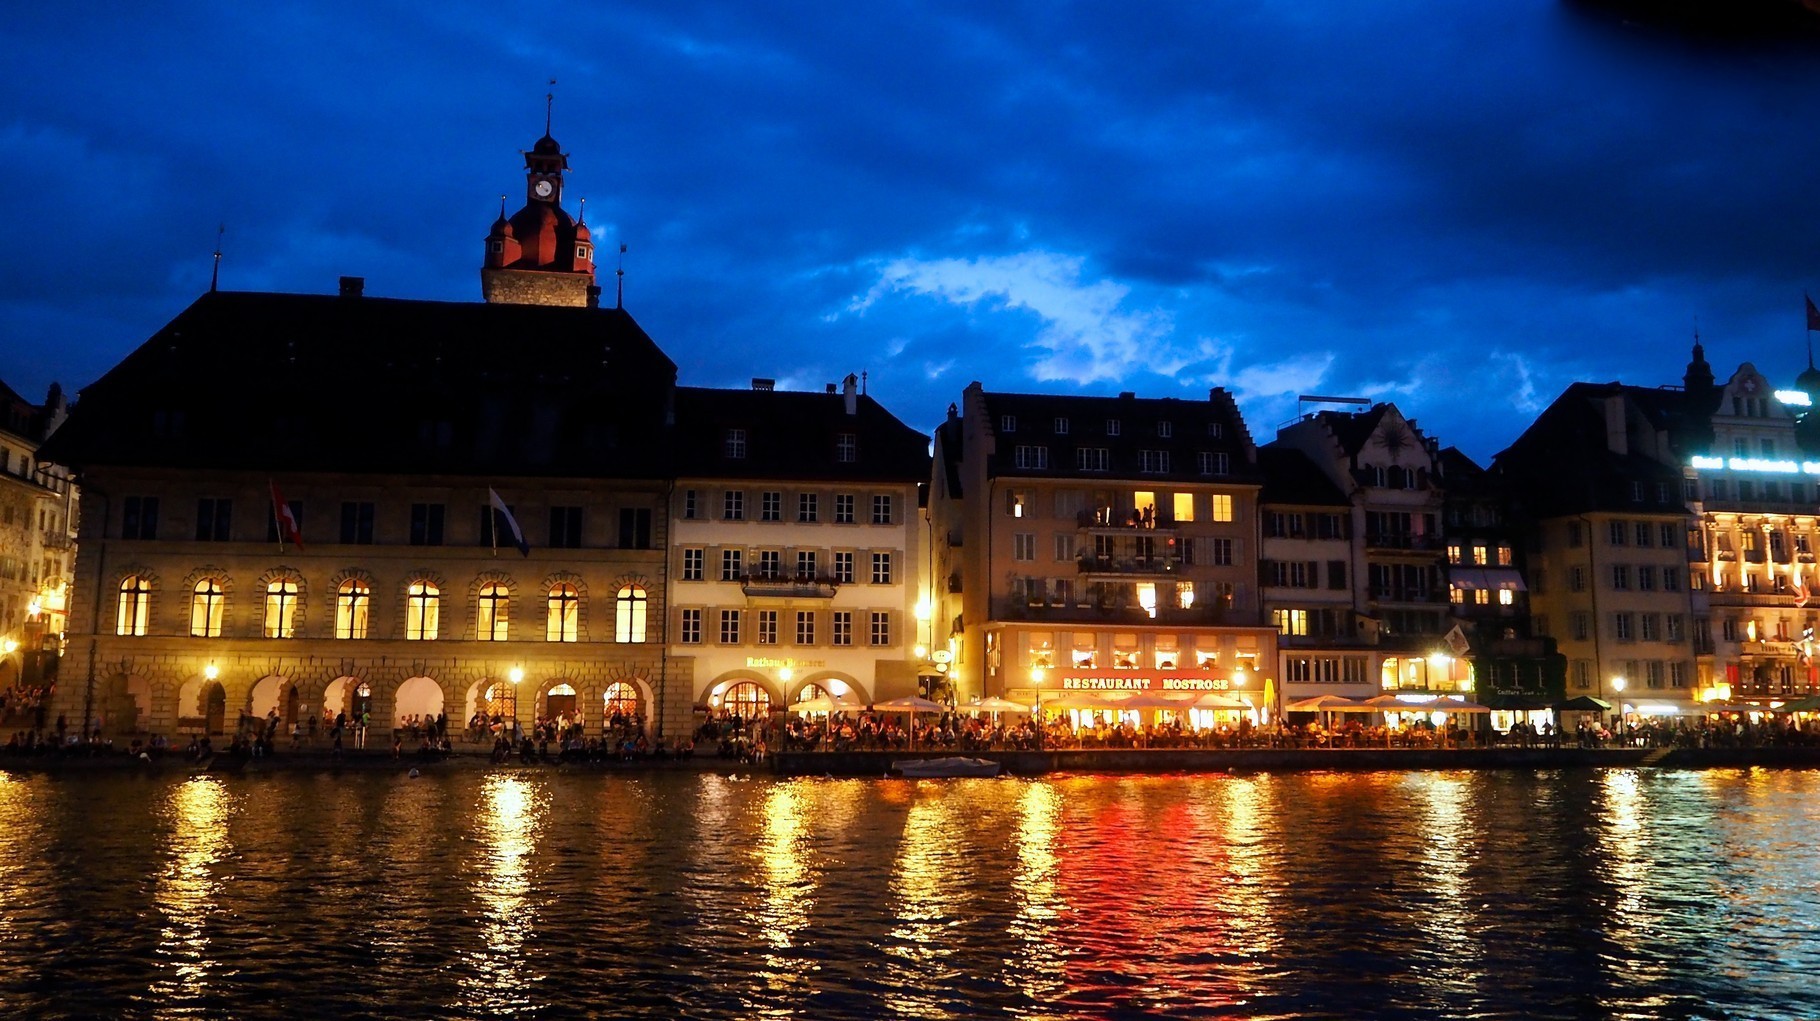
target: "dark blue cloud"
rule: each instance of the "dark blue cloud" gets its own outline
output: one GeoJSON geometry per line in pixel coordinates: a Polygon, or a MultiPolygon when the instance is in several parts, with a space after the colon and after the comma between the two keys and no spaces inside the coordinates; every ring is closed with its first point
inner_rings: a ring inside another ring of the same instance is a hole
{"type": "Polygon", "coordinates": [[[0,374],[24,392],[88,383],[207,287],[216,226],[225,222],[223,286],[323,292],[343,273],[368,277],[370,294],[473,300],[481,241],[502,194],[521,200],[519,151],[541,133],[546,79],[556,77],[555,134],[573,154],[570,187],[604,246],[627,242],[627,304],[696,384],[736,384],[765,375],[808,387],[868,369],[872,391],[907,420],[928,427],[973,378],[999,389],[1201,394],[1209,384],[1233,387],[1260,438],[1293,412],[1295,392],[1348,392],[1395,400],[1443,441],[1486,458],[1573,378],[1675,381],[1697,321],[1721,375],[1743,359],[1782,376],[1805,366],[1800,292],[1820,289],[1820,198],[1809,169],[1820,164],[1820,69],[1810,15],[1791,2],[1720,20],[1709,5],[1100,5],[818,4],[780,10],[711,1],[566,9],[558,16],[459,1],[421,10],[380,4],[238,5],[181,2],[156,9],[13,10],[2,18],[13,58],[0,68],[0,190],[13,231],[0,279],[0,374]]]}

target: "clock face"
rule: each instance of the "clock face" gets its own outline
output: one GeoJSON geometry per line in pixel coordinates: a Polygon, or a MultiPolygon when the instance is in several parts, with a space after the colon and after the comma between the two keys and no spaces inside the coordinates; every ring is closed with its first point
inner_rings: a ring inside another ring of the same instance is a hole
{"type": "Polygon", "coordinates": [[[554,186],[552,182],[548,180],[538,180],[533,186],[533,191],[536,196],[540,198],[548,198],[553,194],[554,186]]]}

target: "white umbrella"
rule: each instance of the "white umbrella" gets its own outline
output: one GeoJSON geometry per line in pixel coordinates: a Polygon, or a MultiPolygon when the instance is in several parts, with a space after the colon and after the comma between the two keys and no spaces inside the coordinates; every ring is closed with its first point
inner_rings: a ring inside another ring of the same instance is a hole
{"type": "Polygon", "coordinates": [[[948,710],[946,705],[918,696],[905,696],[900,698],[873,704],[872,710],[882,712],[904,712],[908,713],[927,712],[944,712],[948,710]]]}
{"type": "Polygon", "coordinates": [[[995,696],[971,702],[966,708],[970,714],[1010,712],[1015,713],[1031,713],[1031,706],[995,696]]]}
{"type": "Polygon", "coordinates": [[[1490,707],[1469,701],[1446,698],[1439,698],[1434,701],[1414,707],[1419,710],[1446,712],[1471,713],[1492,713],[1490,707]]]}
{"type": "Polygon", "coordinates": [[[1117,703],[1087,692],[1077,691],[1068,691],[1053,699],[1046,699],[1041,702],[1041,707],[1047,709],[1117,709],[1117,703]]]}
{"type": "Polygon", "coordinates": [[[1217,692],[1211,692],[1193,699],[1188,705],[1197,708],[1223,710],[1248,710],[1253,708],[1250,704],[1235,697],[1217,692]]]}
{"type": "Polygon", "coordinates": [[[1290,703],[1285,707],[1285,711],[1296,712],[1344,711],[1360,709],[1363,704],[1353,699],[1336,695],[1320,695],[1290,703]]]}
{"type": "Polygon", "coordinates": [[[836,703],[827,695],[821,695],[813,698],[794,703],[789,706],[789,712],[802,714],[819,712],[826,713],[845,707],[836,703]]]}

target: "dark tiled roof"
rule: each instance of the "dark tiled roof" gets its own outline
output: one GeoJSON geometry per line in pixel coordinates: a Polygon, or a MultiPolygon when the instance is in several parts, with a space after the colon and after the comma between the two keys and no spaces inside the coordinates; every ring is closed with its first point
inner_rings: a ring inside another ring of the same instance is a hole
{"type": "Polygon", "coordinates": [[[1351,506],[1348,498],[1301,450],[1279,445],[1267,445],[1258,449],[1258,461],[1264,482],[1259,498],[1261,503],[1282,505],[1351,506]]]}
{"type": "Polygon", "coordinates": [[[1337,440],[1348,457],[1354,457],[1361,451],[1390,407],[1387,403],[1374,404],[1368,411],[1355,413],[1336,411],[1322,411],[1317,413],[1317,418],[1337,440]]]}
{"type": "Polygon", "coordinates": [[[667,425],[676,366],[623,310],[419,301],[361,297],[222,292],[205,294],[94,384],[87,387],[45,457],[73,465],[475,475],[660,477],[666,473],[667,425]]]}
{"type": "Polygon", "coordinates": [[[856,396],[856,414],[846,415],[844,394],[684,387],[677,390],[677,475],[687,477],[851,480],[925,482],[929,477],[929,438],[901,422],[870,396],[856,396]],[[727,429],[745,430],[745,457],[727,457],[727,429]],[[837,459],[837,440],[840,433],[855,433],[856,455],[852,462],[837,459]]]}
{"type": "Polygon", "coordinates": [[[1154,478],[1178,481],[1209,481],[1198,469],[1198,453],[1227,453],[1230,471],[1219,479],[1257,484],[1260,480],[1251,436],[1234,402],[1224,390],[1215,389],[1207,401],[1153,398],[993,393],[983,393],[990,426],[996,434],[997,450],[988,469],[993,476],[1068,477],[1078,476],[1076,454],[1078,448],[1104,448],[1108,450],[1109,470],[1090,473],[1095,478],[1154,478]],[[1020,444],[1048,446],[1048,470],[1020,469],[1015,466],[1015,447],[1020,444]],[[1170,470],[1162,473],[1143,470],[1141,451],[1169,451],[1170,470]],[[1017,419],[1017,431],[1006,434],[1000,425],[1007,414],[1017,419]],[[1056,419],[1068,420],[1067,433],[1056,432],[1056,419]],[[1159,423],[1168,423],[1172,435],[1165,437],[1159,434],[1159,423]],[[1118,435],[1109,434],[1108,421],[1119,422],[1118,435]],[[1219,436],[1210,434],[1210,425],[1219,427],[1219,436]]]}
{"type": "Polygon", "coordinates": [[[1684,513],[1681,464],[1689,452],[1684,445],[1698,436],[1699,420],[1681,391],[1618,384],[1572,383],[1510,447],[1495,456],[1491,470],[1533,517],[1543,517],[1603,510],[1624,510],[1651,513],[1684,513]],[[1606,400],[1615,397],[1625,400],[1627,434],[1626,453],[1611,451],[1607,435],[1606,400]],[[1658,433],[1669,437],[1668,461],[1652,455],[1641,447],[1654,441],[1658,433]],[[1633,415],[1647,426],[1647,434],[1629,428],[1633,415]],[[1643,500],[1635,499],[1632,483],[1642,483],[1643,500]]]}

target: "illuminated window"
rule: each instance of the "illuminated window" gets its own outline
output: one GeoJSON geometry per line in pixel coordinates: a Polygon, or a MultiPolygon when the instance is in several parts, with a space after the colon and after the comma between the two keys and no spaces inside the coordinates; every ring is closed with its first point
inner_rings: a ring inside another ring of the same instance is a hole
{"type": "Polygon", "coordinates": [[[605,711],[608,722],[628,722],[636,719],[639,714],[639,698],[637,690],[633,685],[625,682],[613,682],[605,692],[605,711]]]}
{"type": "Polygon", "coordinates": [[[1499,588],[1499,593],[1498,598],[1500,605],[1508,607],[1514,605],[1514,590],[1508,587],[1499,588]]]}
{"type": "Polygon", "coordinates": [[[1194,501],[1193,494],[1185,493],[1175,493],[1172,499],[1172,509],[1175,522],[1179,523],[1190,522],[1194,521],[1194,501]]]}
{"type": "Polygon", "coordinates": [[[646,641],[648,603],[646,590],[640,586],[629,585],[621,588],[617,595],[615,641],[625,643],[642,643],[646,641]]]}
{"type": "Polygon", "coordinates": [[[336,638],[341,639],[365,639],[368,634],[370,607],[370,587],[363,581],[351,579],[342,583],[337,592],[336,615],[336,638]]]}
{"type": "Polygon", "coordinates": [[[1304,609],[1288,609],[1280,608],[1272,611],[1275,625],[1280,634],[1286,636],[1306,636],[1308,632],[1308,611],[1304,609]]]}
{"type": "Polygon", "coordinates": [[[192,637],[221,637],[225,600],[222,587],[216,578],[205,578],[195,586],[192,598],[190,633],[192,637]]]}
{"type": "Polygon", "coordinates": [[[439,589],[435,584],[425,581],[413,581],[407,588],[407,599],[406,640],[433,640],[437,637],[440,599],[439,589]]]}
{"type": "Polygon", "coordinates": [[[120,585],[117,612],[117,634],[123,636],[143,636],[148,634],[150,585],[146,579],[136,574],[123,579],[120,585]]]}
{"type": "Polygon", "coordinates": [[[295,638],[295,619],[298,603],[299,585],[294,579],[278,579],[267,584],[264,633],[267,638],[295,638]]]}
{"type": "Polygon", "coordinates": [[[1216,522],[1230,522],[1234,520],[1232,496],[1228,494],[1213,494],[1211,498],[1212,520],[1216,522]]]}
{"type": "Polygon", "coordinates": [[[476,639],[482,641],[504,641],[508,639],[509,590],[503,583],[489,582],[481,587],[478,597],[476,639]]]}
{"type": "Polygon", "coordinates": [[[571,583],[558,583],[548,590],[546,601],[546,642],[572,643],[578,641],[579,597],[578,589],[571,583]]]}
{"type": "Polygon", "coordinates": [[[719,706],[723,713],[748,720],[766,718],[770,711],[770,698],[763,688],[751,681],[742,681],[731,685],[719,700],[719,706]]]}
{"type": "Polygon", "coordinates": [[[1475,565],[1487,565],[1489,562],[1489,550],[1487,545],[1483,544],[1474,544],[1472,548],[1472,563],[1475,565]]]}

